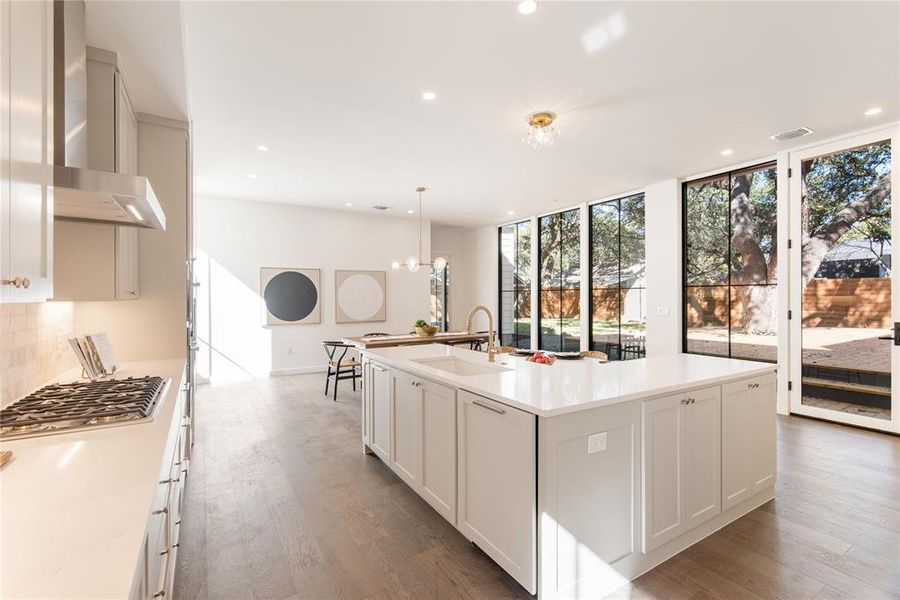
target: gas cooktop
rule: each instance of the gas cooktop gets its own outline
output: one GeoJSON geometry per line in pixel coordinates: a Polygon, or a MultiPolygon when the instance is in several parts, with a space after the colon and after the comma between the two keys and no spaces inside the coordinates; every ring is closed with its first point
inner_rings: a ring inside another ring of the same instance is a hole
{"type": "Polygon", "coordinates": [[[0,439],[5,440],[116,425],[130,424],[151,421],[169,380],[160,377],[148,376],[144,377],[49,385],[19,400],[0,410],[0,439]]]}

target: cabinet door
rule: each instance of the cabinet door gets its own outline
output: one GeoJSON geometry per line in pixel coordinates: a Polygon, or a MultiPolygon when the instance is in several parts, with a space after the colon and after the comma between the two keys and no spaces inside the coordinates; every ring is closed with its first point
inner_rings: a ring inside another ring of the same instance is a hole
{"type": "Polygon", "coordinates": [[[533,595],[536,591],[536,522],[537,518],[535,416],[465,391],[458,390],[458,462],[459,486],[458,529],[477,545],[533,595]]]}
{"type": "Polygon", "coordinates": [[[421,381],[405,373],[391,370],[390,374],[391,382],[391,442],[390,465],[397,475],[416,491],[419,487],[421,481],[422,431],[422,406],[421,381]]]}
{"type": "Polygon", "coordinates": [[[422,426],[423,430],[422,475],[420,493],[442,516],[455,525],[456,521],[456,446],[457,442],[456,427],[456,393],[454,389],[439,385],[432,382],[423,381],[421,386],[422,394],[422,426]]]}
{"type": "Polygon", "coordinates": [[[676,395],[644,401],[642,407],[642,478],[643,552],[646,553],[681,534],[685,529],[682,495],[684,474],[683,443],[683,423],[684,396],[676,395]]]}
{"type": "Polygon", "coordinates": [[[52,3],[45,1],[32,2],[2,2],[0,25],[2,31],[0,52],[4,59],[0,68],[2,147],[0,151],[0,215],[0,237],[3,241],[5,251],[0,254],[0,276],[4,279],[28,279],[28,286],[0,285],[0,301],[27,301],[44,300],[52,296],[52,178],[53,174],[52,113],[52,3]]]}
{"type": "Polygon", "coordinates": [[[128,299],[138,299],[140,290],[139,285],[139,230],[135,227],[120,227],[115,230],[116,245],[115,252],[115,260],[116,298],[121,300],[128,299]]]}
{"type": "Polygon", "coordinates": [[[776,382],[774,374],[762,377],[727,384],[722,387],[722,492],[723,510],[727,510],[775,483],[776,471],[776,382]]]}
{"type": "Polygon", "coordinates": [[[686,403],[682,411],[683,423],[684,492],[683,496],[685,527],[689,530],[721,512],[721,453],[720,440],[721,430],[720,407],[720,388],[716,386],[686,393],[686,403]]]}
{"type": "Polygon", "coordinates": [[[370,449],[386,464],[390,465],[391,457],[391,389],[390,374],[386,367],[371,362],[371,405],[370,424],[370,449]]]}
{"type": "Polygon", "coordinates": [[[138,145],[137,132],[138,126],[135,114],[121,75],[117,70],[115,77],[115,83],[116,89],[115,94],[116,102],[115,106],[116,142],[115,146],[116,158],[116,172],[130,174],[137,174],[137,149],[138,145]]]}
{"type": "Polygon", "coordinates": [[[372,370],[371,363],[368,359],[364,359],[362,367],[361,407],[362,417],[362,442],[365,447],[370,446],[372,418],[371,417],[371,407],[372,395],[371,391],[372,379],[371,372],[372,370]]]}
{"type": "Polygon", "coordinates": [[[749,437],[750,391],[747,382],[742,381],[723,385],[722,390],[722,495],[723,509],[727,510],[750,497],[749,437]]]}
{"type": "Polygon", "coordinates": [[[777,446],[776,433],[776,406],[777,392],[775,375],[771,374],[748,382],[749,393],[748,444],[748,452],[750,496],[775,484],[777,465],[776,450],[777,446]]]}

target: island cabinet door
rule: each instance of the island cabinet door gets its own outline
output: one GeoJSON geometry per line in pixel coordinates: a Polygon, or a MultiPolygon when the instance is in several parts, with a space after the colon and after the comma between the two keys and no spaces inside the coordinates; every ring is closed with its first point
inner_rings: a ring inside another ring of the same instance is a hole
{"type": "Polygon", "coordinates": [[[536,529],[537,525],[535,416],[465,391],[458,390],[458,462],[459,484],[458,529],[487,554],[533,595],[536,591],[536,529]]]}
{"type": "Polygon", "coordinates": [[[773,485],[775,481],[776,465],[775,446],[776,398],[775,375],[761,377],[722,385],[722,494],[723,510],[729,509],[764,489],[773,485]]]}
{"type": "Polygon", "coordinates": [[[685,531],[682,488],[684,476],[683,437],[682,415],[685,397],[680,394],[644,401],[642,407],[642,492],[643,552],[646,553],[673,539],[685,531]]]}
{"type": "Polygon", "coordinates": [[[690,529],[706,521],[721,512],[721,432],[720,405],[720,387],[716,386],[687,393],[682,413],[684,434],[683,438],[685,527],[690,529]]]}
{"type": "Polygon", "coordinates": [[[455,525],[456,521],[457,467],[456,446],[457,442],[456,421],[456,390],[424,380],[421,387],[422,397],[422,476],[420,493],[425,500],[446,519],[455,525]]]}
{"type": "Polygon", "coordinates": [[[387,368],[381,365],[369,362],[369,380],[367,392],[369,396],[367,416],[369,421],[368,425],[369,447],[385,464],[390,465],[391,455],[391,389],[390,374],[387,368]]]}
{"type": "Polygon", "coordinates": [[[421,484],[422,460],[422,396],[421,391],[422,381],[404,372],[390,370],[391,388],[391,441],[390,466],[399,477],[417,492],[421,484]]]}
{"type": "Polygon", "coordinates": [[[642,419],[643,541],[643,551],[647,553],[716,515],[721,512],[721,455],[720,390],[717,386],[645,401],[642,408],[642,419]]]}

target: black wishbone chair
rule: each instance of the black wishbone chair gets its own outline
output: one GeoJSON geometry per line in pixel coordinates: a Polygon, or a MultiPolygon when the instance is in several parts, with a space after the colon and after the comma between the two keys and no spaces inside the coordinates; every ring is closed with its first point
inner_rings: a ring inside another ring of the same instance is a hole
{"type": "Polygon", "coordinates": [[[338,341],[323,341],[322,344],[328,357],[326,378],[325,395],[328,395],[330,382],[334,382],[333,400],[336,401],[339,380],[352,379],[353,388],[356,392],[356,380],[361,377],[361,363],[353,345],[348,344],[338,341]]]}

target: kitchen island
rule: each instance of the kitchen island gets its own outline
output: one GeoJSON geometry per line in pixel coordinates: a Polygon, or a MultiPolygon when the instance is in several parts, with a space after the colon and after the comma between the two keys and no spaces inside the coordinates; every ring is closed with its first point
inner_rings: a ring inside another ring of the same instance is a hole
{"type": "Polygon", "coordinates": [[[401,479],[531,593],[541,598],[593,598],[615,589],[774,497],[776,470],[775,429],[775,365],[685,354],[603,364],[586,359],[543,365],[506,353],[490,363],[487,354],[439,345],[363,350],[363,448],[385,462],[401,479]]]}

